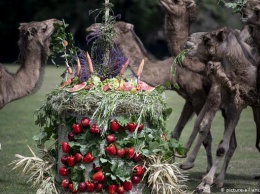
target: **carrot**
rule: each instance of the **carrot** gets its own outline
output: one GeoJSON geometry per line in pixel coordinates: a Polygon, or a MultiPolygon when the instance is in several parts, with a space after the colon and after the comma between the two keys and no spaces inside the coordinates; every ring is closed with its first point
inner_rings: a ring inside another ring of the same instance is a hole
{"type": "Polygon", "coordinates": [[[92,61],[87,51],[86,57],[88,64],[89,69],[89,73],[92,74],[93,72],[93,66],[92,61]]]}
{"type": "Polygon", "coordinates": [[[77,60],[77,75],[79,76],[80,75],[81,65],[78,57],[77,60]]]}
{"type": "Polygon", "coordinates": [[[71,67],[67,67],[67,70],[69,74],[73,74],[73,72],[71,67]]]}
{"type": "Polygon", "coordinates": [[[144,59],[143,58],[139,66],[137,73],[137,77],[141,77],[140,76],[143,70],[144,63],[144,59]]]}
{"type": "Polygon", "coordinates": [[[63,46],[66,47],[68,46],[68,41],[64,40],[63,42],[63,46]]]}
{"type": "Polygon", "coordinates": [[[120,72],[120,77],[122,77],[126,70],[129,64],[130,60],[131,59],[127,59],[127,60],[123,66],[122,67],[122,68],[120,72]]]}

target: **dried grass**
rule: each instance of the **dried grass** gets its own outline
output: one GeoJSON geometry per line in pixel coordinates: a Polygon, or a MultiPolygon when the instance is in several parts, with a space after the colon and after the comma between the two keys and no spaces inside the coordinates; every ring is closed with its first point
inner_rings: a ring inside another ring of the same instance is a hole
{"type": "MultiPolygon", "coordinates": [[[[32,157],[28,157],[17,154],[15,154],[16,159],[9,164],[14,166],[12,170],[21,170],[22,175],[26,175],[25,174],[29,175],[29,179],[28,179],[27,183],[32,183],[32,187],[36,187],[40,188],[38,189],[36,194],[58,194],[58,192],[55,186],[55,182],[54,177],[51,171],[52,171],[52,167],[54,166],[55,162],[51,160],[44,160],[38,157],[28,145],[28,147],[31,152],[33,156],[32,157]]],[[[42,152],[45,150],[41,150],[42,152]]]]}
{"type": "Polygon", "coordinates": [[[148,176],[148,185],[151,189],[151,194],[172,194],[177,193],[182,194],[186,193],[185,190],[186,188],[187,176],[183,174],[182,173],[175,163],[169,163],[166,161],[162,161],[162,157],[160,156],[154,155],[147,158],[146,159],[146,172],[145,176],[148,176]]]}

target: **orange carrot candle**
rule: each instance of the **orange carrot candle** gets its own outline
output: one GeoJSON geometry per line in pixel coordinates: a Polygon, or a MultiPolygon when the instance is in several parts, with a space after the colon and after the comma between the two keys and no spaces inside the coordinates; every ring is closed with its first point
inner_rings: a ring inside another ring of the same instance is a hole
{"type": "Polygon", "coordinates": [[[92,74],[93,72],[93,66],[92,61],[88,53],[88,51],[86,55],[86,56],[88,64],[89,69],[89,73],[92,74]]]}
{"type": "Polygon", "coordinates": [[[130,60],[131,59],[127,59],[127,60],[123,66],[122,67],[122,68],[120,72],[120,77],[122,77],[126,70],[129,64],[130,60]]]}
{"type": "Polygon", "coordinates": [[[80,76],[81,65],[78,57],[77,59],[77,75],[80,76]]]}
{"type": "Polygon", "coordinates": [[[138,69],[137,74],[138,79],[139,79],[141,74],[143,70],[144,64],[144,60],[143,58],[140,64],[138,69]]]}

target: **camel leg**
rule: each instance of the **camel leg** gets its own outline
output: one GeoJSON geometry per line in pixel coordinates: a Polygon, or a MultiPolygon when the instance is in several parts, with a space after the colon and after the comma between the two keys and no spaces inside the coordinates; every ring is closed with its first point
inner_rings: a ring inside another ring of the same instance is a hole
{"type": "Polygon", "coordinates": [[[214,185],[218,188],[219,188],[223,187],[225,176],[227,169],[227,168],[232,157],[234,153],[236,148],[237,148],[237,143],[236,138],[235,131],[234,131],[231,137],[230,141],[229,148],[225,156],[224,162],[220,173],[216,179],[214,181],[214,185]]]}
{"type": "Polygon", "coordinates": [[[260,153],[260,108],[252,107],[254,118],[254,120],[256,124],[257,133],[256,136],[256,147],[260,153]]]}
{"type": "Polygon", "coordinates": [[[194,166],[194,162],[198,153],[200,147],[207,135],[210,130],[211,124],[214,117],[219,108],[221,100],[220,86],[216,83],[214,83],[211,88],[206,102],[202,110],[199,114],[196,120],[195,125],[193,130],[197,131],[199,128],[199,134],[195,146],[187,159],[180,167],[181,168],[185,170],[192,168],[194,166]]]}
{"type": "Polygon", "coordinates": [[[194,112],[194,110],[192,104],[190,102],[186,101],[183,107],[179,120],[178,120],[177,124],[174,129],[171,137],[177,140],[179,140],[179,139],[184,128],[187,123],[192,116],[194,112]]]}
{"type": "Polygon", "coordinates": [[[224,155],[228,152],[230,143],[231,137],[239,120],[239,119],[242,109],[237,109],[235,104],[233,103],[228,106],[229,114],[227,114],[227,128],[224,133],[223,138],[221,142],[218,147],[216,154],[216,160],[214,164],[208,174],[203,178],[202,182],[197,188],[197,190],[201,192],[205,192],[210,193],[210,187],[213,183],[214,175],[215,177],[216,170],[220,162],[224,155]]]}

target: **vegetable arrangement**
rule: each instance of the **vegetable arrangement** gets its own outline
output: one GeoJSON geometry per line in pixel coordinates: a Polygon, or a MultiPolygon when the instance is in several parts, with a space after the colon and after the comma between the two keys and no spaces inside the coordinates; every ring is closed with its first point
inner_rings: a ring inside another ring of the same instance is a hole
{"type": "MultiPolygon", "coordinates": [[[[79,193],[93,192],[97,193],[122,194],[126,192],[135,193],[161,193],[160,187],[165,191],[170,184],[169,191],[175,190],[180,193],[182,192],[182,185],[185,179],[175,168],[171,161],[173,152],[176,152],[181,155],[185,154],[184,148],[174,139],[167,139],[165,122],[172,111],[166,104],[163,87],[153,88],[140,80],[144,64],[144,60],[140,63],[137,78],[125,79],[124,74],[131,60],[125,58],[115,49],[107,31],[102,32],[95,38],[102,38],[95,42],[92,56],[74,46],[73,37],[69,36],[71,43],[64,32],[66,27],[65,23],[59,26],[52,43],[52,54],[64,52],[62,56],[65,60],[66,70],[63,75],[63,81],[48,95],[45,104],[35,113],[36,117],[35,124],[41,127],[40,132],[33,137],[37,144],[45,153],[42,160],[48,166],[46,176],[52,174],[52,178],[43,180],[52,180],[52,185],[57,182],[59,187],[46,191],[42,183],[36,182],[40,185],[39,194],[64,192],[79,193]],[[158,168],[151,165],[155,158],[159,158],[160,165],[165,166],[168,171],[161,172],[163,178],[156,176],[158,168]],[[101,50],[97,45],[102,45],[104,41],[107,46],[101,49],[105,58],[100,58],[97,53],[101,50]],[[142,191],[136,191],[136,187],[141,183],[150,183],[144,184],[142,191]],[[55,144],[46,150],[46,144],[49,140],[55,144]],[[152,178],[150,174],[156,174],[152,178]],[[105,36],[106,40],[102,40],[105,36]]],[[[15,168],[28,165],[18,159],[14,163],[20,164],[15,168]]],[[[104,29],[114,30],[112,28],[104,26],[104,29]]],[[[105,25],[110,25],[108,20],[105,25]]],[[[32,171],[32,182],[34,176],[32,171]]]]}

